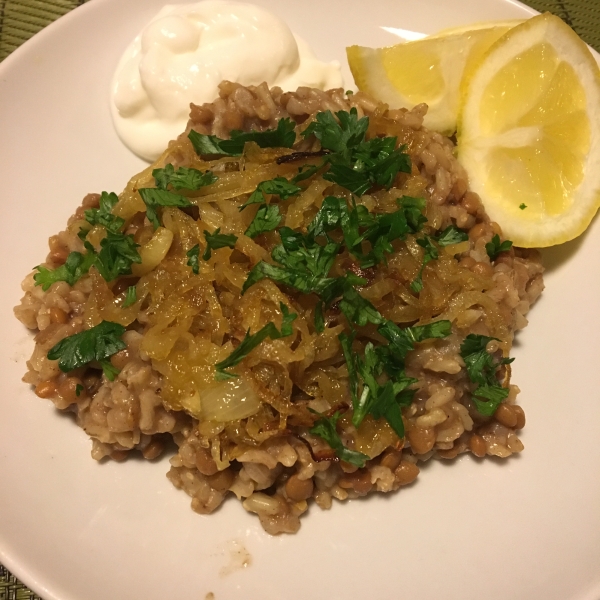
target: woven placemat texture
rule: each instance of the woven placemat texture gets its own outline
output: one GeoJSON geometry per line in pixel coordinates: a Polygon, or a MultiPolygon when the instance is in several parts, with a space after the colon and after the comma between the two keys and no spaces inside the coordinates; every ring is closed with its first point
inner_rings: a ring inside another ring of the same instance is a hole
{"type": "Polygon", "coordinates": [[[591,46],[600,52],[600,0],[520,0],[540,12],[549,11],[559,16],[578,33],[579,36],[591,46]]]}
{"type": "Polygon", "coordinates": [[[21,583],[13,576],[0,564],[0,600],[43,600],[31,591],[21,583]]]}
{"type": "Polygon", "coordinates": [[[50,23],[86,1],[87,0],[0,0],[0,60],[3,59],[24,42],[50,23]]]}
{"type": "MultiPolygon", "coordinates": [[[[0,0],[0,61],[40,30],[54,20],[87,1],[94,0],[0,0]]],[[[525,0],[526,4],[541,12],[549,11],[559,16],[568,24],[591,46],[600,52],[600,0],[525,0]]],[[[0,600],[42,600],[22,584],[0,564],[0,600]]]]}

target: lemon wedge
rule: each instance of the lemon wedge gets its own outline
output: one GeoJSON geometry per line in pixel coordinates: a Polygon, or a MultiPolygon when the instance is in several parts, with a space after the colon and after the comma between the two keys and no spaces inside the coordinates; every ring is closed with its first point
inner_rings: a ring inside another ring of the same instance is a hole
{"type": "Polygon", "coordinates": [[[351,46],[347,48],[348,62],[358,89],[366,92],[393,108],[402,107],[411,108],[420,103],[427,103],[429,108],[423,124],[427,127],[448,134],[455,132],[459,100],[460,81],[471,72],[473,65],[478,64],[486,50],[513,26],[515,22],[506,22],[489,26],[485,24],[471,26],[477,28],[468,30],[460,29],[450,30],[420,40],[398,44],[388,48],[374,48],[351,46]]]}
{"type": "Polygon", "coordinates": [[[600,72],[598,65],[585,44],[562,20],[549,13],[535,17],[512,29],[501,38],[479,60],[461,86],[462,97],[457,126],[458,156],[469,175],[471,189],[480,194],[489,217],[500,224],[506,237],[520,247],[546,247],[573,239],[585,230],[600,205],[600,72]]]}

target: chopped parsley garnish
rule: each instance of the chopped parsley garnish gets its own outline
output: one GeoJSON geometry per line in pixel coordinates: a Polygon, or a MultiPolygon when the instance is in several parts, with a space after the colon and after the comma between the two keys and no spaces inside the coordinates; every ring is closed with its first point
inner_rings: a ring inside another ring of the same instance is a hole
{"type": "Polygon", "coordinates": [[[146,215],[153,225],[155,230],[159,228],[160,224],[156,210],[159,207],[187,207],[192,205],[189,199],[181,195],[169,191],[156,188],[143,188],[138,190],[142,199],[146,205],[146,215]]]}
{"type": "Polygon", "coordinates": [[[137,290],[136,286],[129,286],[127,290],[126,297],[124,302],[121,308],[127,308],[131,306],[137,302],[137,290]]]}
{"type": "Polygon", "coordinates": [[[522,202],[519,206],[519,209],[523,210],[527,208],[527,205],[523,203],[522,202]]]}
{"type": "Polygon", "coordinates": [[[316,174],[324,165],[324,163],[316,165],[302,165],[299,169],[297,174],[291,180],[292,184],[296,184],[309,178],[316,174]]]}
{"type": "Polygon", "coordinates": [[[283,266],[296,282],[288,284],[304,293],[314,292],[320,295],[324,295],[325,289],[329,287],[332,280],[327,277],[342,246],[328,238],[323,245],[317,243],[309,237],[294,236],[289,228],[283,228],[279,230],[282,241],[282,245],[275,247],[272,252],[272,258],[283,266]]]}
{"type": "Polygon", "coordinates": [[[437,321],[426,325],[401,328],[391,321],[387,320],[379,326],[378,331],[389,343],[388,347],[392,354],[397,364],[404,365],[404,360],[407,354],[414,349],[414,344],[429,339],[444,338],[451,334],[451,322],[446,320],[437,321]]]}
{"type": "Polygon", "coordinates": [[[455,226],[452,225],[448,227],[437,236],[435,237],[435,241],[442,247],[444,247],[460,243],[468,240],[468,234],[455,226]]]}
{"type": "Polygon", "coordinates": [[[216,373],[215,378],[218,380],[230,379],[238,376],[225,370],[237,365],[256,347],[269,337],[273,340],[288,336],[293,333],[292,323],[298,315],[295,313],[290,313],[288,307],[280,302],[280,307],[283,316],[281,330],[277,330],[276,326],[271,322],[266,325],[254,334],[250,334],[250,330],[247,331],[243,340],[229,356],[224,360],[215,365],[216,373]]]}
{"type": "Polygon", "coordinates": [[[274,179],[261,182],[257,187],[257,189],[251,194],[249,198],[239,209],[241,212],[247,205],[258,203],[265,203],[266,199],[266,194],[278,195],[281,200],[286,200],[292,196],[302,191],[302,188],[290,182],[284,177],[278,177],[274,179]]]}
{"type": "Polygon", "coordinates": [[[366,299],[352,286],[347,286],[343,293],[342,298],[339,304],[339,308],[350,323],[360,326],[364,326],[370,323],[377,325],[381,324],[384,319],[371,302],[366,299]]]}
{"type": "Polygon", "coordinates": [[[379,381],[386,364],[381,358],[380,354],[370,341],[367,345],[363,358],[352,350],[353,335],[340,334],[339,338],[348,369],[351,395],[353,407],[353,424],[357,427],[361,424],[367,414],[371,414],[376,419],[385,418],[400,438],[404,437],[404,428],[401,411],[401,407],[410,405],[415,391],[406,389],[418,380],[407,377],[403,370],[395,373],[382,386],[379,381]]]}
{"type": "Polygon", "coordinates": [[[327,243],[323,245],[316,243],[311,232],[305,236],[287,227],[281,227],[278,231],[282,244],[275,247],[272,252],[272,259],[280,264],[275,265],[261,261],[252,269],[242,289],[242,293],[259,281],[267,277],[277,282],[290,286],[305,294],[314,292],[321,295],[330,287],[334,279],[328,278],[328,274],[340,249],[340,245],[327,239],[327,243]]]}
{"type": "Polygon", "coordinates": [[[260,148],[279,147],[292,148],[296,138],[294,121],[289,118],[284,118],[278,121],[277,129],[270,129],[261,132],[257,131],[245,132],[235,130],[230,133],[231,139],[225,140],[213,135],[205,135],[192,130],[188,133],[188,137],[198,155],[214,155],[241,156],[246,142],[255,142],[260,148]]]}
{"type": "Polygon", "coordinates": [[[118,201],[118,196],[114,193],[102,192],[100,202],[99,208],[88,209],[84,212],[86,221],[92,225],[100,225],[105,227],[110,232],[117,233],[125,223],[124,219],[112,214],[112,209],[118,201]]]}
{"type": "Polygon", "coordinates": [[[84,386],[81,384],[77,384],[75,389],[75,393],[77,397],[80,397],[82,391],[83,392],[84,390],[84,386]]]}
{"type": "Polygon", "coordinates": [[[397,200],[397,202],[401,208],[407,221],[411,233],[415,233],[419,232],[427,221],[426,217],[423,213],[426,207],[426,200],[422,198],[418,198],[407,196],[403,196],[397,200]]]}
{"type": "Polygon", "coordinates": [[[337,431],[336,426],[337,422],[342,414],[338,411],[330,417],[322,416],[317,420],[309,431],[310,434],[320,437],[328,443],[330,447],[334,450],[339,459],[356,466],[362,468],[365,464],[369,457],[363,453],[346,448],[343,444],[340,436],[337,431]]]}
{"type": "MultiPolygon", "coordinates": [[[[187,258],[188,258],[187,262],[187,266],[191,267],[194,274],[199,274],[199,244],[194,245],[186,254],[187,258]]],[[[210,251],[207,245],[207,252],[209,252],[209,259],[210,257],[210,251]]],[[[217,233],[218,236],[218,230],[217,233]]]]}
{"type": "Polygon", "coordinates": [[[305,138],[312,134],[321,142],[322,148],[335,152],[345,153],[361,144],[364,140],[369,124],[369,118],[366,116],[358,120],[358,113],[355,107],[349,111],[340,111],[334,114],[330,111],[321,112],[316,115],[315,120],[301,133],[305,138]]]}
{"type": "MultiPolygon", "coordinates": [[[[363,268],[373,266],[385,259],[385,254],[393,250],[391,242],[397,239],[405,239],[406,235],[418,231],[426,220],[421,211],[424,207],[424,200],[407,197],[398,200],[400,207],[398,211],[373,216],[362,204],[349,208],[345,199],[331,196],[325,198],[321,207],[310,224],[306,236],[283,226],[278,231],[283,243],[274,248],[271,255],[276,264],[272,264],[261,261],[251,271],[242,289],[242,293],[259,281],[265,278],[290,286],[305,294],[314,292],[323,297],[329,295],[329,303],[335,299],[334,290],[339,297],[348,286],[340,281],[336,284],[327,276],[342,245],[330,240],[327,234],[336,229],[341,229],[344,237],[344,242],[349,251],[358,258],[363,268]],[[362,243],[370,242],[371,250],[364,253],[362,243]],[[326,238],[322,245],[315,240],[320,237],[326,238]]],[[[360,285],[360,280],[351,285],[360,285]]]]}
{"type": "Polygon", "coordinates": [[[94,361],[98,361],[102,367],[104,374],[112,382],[120,371],[111,364],[109,357],[126,348],[125,342],[121,339],[126,330],[121,324],[103,320],[99,325],[65,338],[56,344],[47,354],[48,360],[59,360],[58,365],[61,371],[66,372],[85,366],[94,361]]]}
{"type": "Polygon", "coordinates": [[[499,235],[495,234],[490,242],[485,244],[486,251],[491,261],[495,261],[500,253],[507,251],[513,246],[513,242],[509,240],[505,240],[501,244],[499,235]]]}
{"type": "Polygon", "coordinates": [[[63,265],[54,270],[50,270],[43,266],[35,267],[39,272],[34,275],[35,285],[41,285],[44,292],[56,281],[65,281],[72,287],[83,275],[87,274],[91,267],[95,266],[103,278],[107,281],[111,281],[122,275],[131,274],[131,263],[141,263],[141,258],[137,250],[139,246],[134,240],[133,236],[107,230],[107,236],[100,241],[101,250],[97,254],[90,242],[84,242],[88,253],[71,252],[63,265]]]}
{"type": "Polygon", "coordinates": [[[359,356],[352,348],[353,335],[349,336],[343,333],[338,336],[348,368],[350,390],[353,408],[353,423],[357,428],[368,413],[377,419],[385,418],[400,438],[404,437],[404,428],[401,412],[401,407],[410,405],[415,391],[407,388],[419,380],[405,376],[404,363],[407,353],[414,349],[414,344],[429,339],[447,337],[451,331],[451,323],[447,321],[438,321],[427,325],[401,328],[391,321],[384,320],[379,314],[380,322],[378,331],[390,344],[376,347],[370,342],[366,345],[364,356],[359,356]],[[385,383],[380,383],[383,372],[389,377],[385,383]]]}
{"type": "Polygon", "coordinates": [[[195,191],[205,186],[210,185],[219,179],[210,171],[203,172],[194,168],[180,167],[175,169],[172,164],[167,164],[164,168],[154,169],[152,173],[156,183],[157,188],[167,191],[169,186],[176,190],[186,190],[195,191]]]}
{"type": "MultiPolygon", "coordinates": [[[[133,235],[126,235],[119,233],[115,233],[108,231],[106,237],[102,239],[100,243],[101,249],[96,255],[94,265],[105,280],[110,282],[121,275],[126,275],[131,274],[131,265],[134,263],[141,263],[142,259],[137,249],[140,246],[134,240],[133,235]]],[[[86,247],[90,256],[94,251],[93,247],[86,242],[86,247]]]]}
{"type": "Polygon", "coordinates": [[[428,236],[416,240],[418,245],[420,245],[425,251],[422,264],[417,276],[410,285],[411,290],[416,293],[421,293],[423,286],[422,277],[423,271],[426,265],[433,260],[437,260],[439,256],[439,251],[433,243],[432,238],[428,236]]]}
{"type": "Polygon", "coordinates": [[[498,360],[486,350],[487,345],[491,340],[500,341],[496,338],[475,334],[469,334],[461,344],[460,353],[465,363],[469,379],[477,385],[471,396],[478,411],[484,416],[493,416],[500,403],[508,396],[509,390],[502,387],[496,376],[498,367],[513,362],[513,358],[502,358],[498,360]]]}
{"type": "Polygon", "coordinates": [[[365,138],[369,123],[369,117],[359,118],[355,107],[349,111],[339,111],[334,114],[330,111],[318,113],[315,119],[301,134],[306,137],[312,134],[321,142],[321,147],[331,152],[324,159],[323,164],[329,163],[330,167],[323,177],[349,190],[360,197],[375,185],[390,188],[399,172],[411,173],[411,163],[409,155],[404,152],[405,147],[396,148],[397,137],[373,138],[367,142],[365,138]]]}
{"type": "Polygon", "coordinates": [[[344,198],[330,197],[325,198],[319,211],[307,229],[312,239],[325,234],[341,227],[347,249],[360,260],[361,268],[368,268],[376,265],[385,260],[385,254],[394,251],[391,242],[398,239],[405,239],[408,233],[415,233],[420,230],[426,219],[421,212],[425,205],[424,200],[405,196],[397,200],[400,207],[396,212],[375,215],[371,213],[362,205],[353,205],[349,208],[344,198]],[[371,250],[363,253],[363,245],[364,241],[369,242],[371,250]]]}
{"type": "Polygon", "coordinates": [[[275,230],[280,223],[282,218],[278,205],[274,204],[262,204],[259,208],[253,220],[244,233],[249,237],[253,238],[263,233],[275,230]]]}
{"type": "Polygon", "coordinates": [[[84,275],[88,272],[90,267],[94,264],[96,258],[94,254],[82,254],[78,252],[71,252],[68,256],[64,264],[53,270],[48,269],[40,264],[34,268],[39,271],[34,276],[35,285],[41,285],[43,290],[47,291],[52,284],[59,281],[64,281],[72,286],[84,275]]]}
{"type": "MultiPolygon", "coordinates": [[[[207,245],[202,257],[205,261],[209,260],[212,254],[212,250],[228,247],[233,249],[238,238],[232,234],[220,234],[220,228],[217,228],[213,234],[204,229],[204,234],[207,245]]],[[[194,249],[192,248],[187,255],[190,260],[188,261],[188,265],[194,267],[189,263],[193,260],[190,254],[194,249]]],[[[196,273],[199,271],[193,271],[196,273]]]]}

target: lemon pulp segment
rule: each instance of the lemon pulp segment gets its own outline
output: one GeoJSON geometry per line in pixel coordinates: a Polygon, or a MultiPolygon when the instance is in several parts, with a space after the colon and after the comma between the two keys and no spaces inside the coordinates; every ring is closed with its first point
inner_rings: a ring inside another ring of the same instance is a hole
{"type": "Polygon", "coordinates": [[[455,132],[459,100],[459,89],[461,81],[493,43],[511,28],[513,24],[502,25],[460,32],[452,32],[384,48],[372,48],[353,46],[347,48],[348,61],[357,87],[393,108],[405,107],[411,108],[420,103],[427,103],[429,108],[423,124],[430,128],[447,133],[455,132]]]}
{"type": "Polygon", "coordinates": [[[439,98],[445,90],[445,83],[441,68],[441,55],[436,49],[416,43],[406,43],[401,47],[396,46],[381,49],[381,58],[386,75],[403,96],[407,100],[414,105],[439,98]]]}
{"type": "Polygon", "coordinates": [[[493,45],[462,84],[462,100],[458,122],[458,156],[469,173],[471,186],[481,196],[489,216],[499,222],[506,235],[518,245],[527,247],[553,245],[574,238],[586,228],[597,209],[600,198],[600,71],[589,51],[573,31],[557,17],[547,14],[534,18],[514,28],[493,45]]]}
{"type": "MultiPolygon", "coordinates": [[[[483,93],[480,112],[480,127],[482,135],[488,136],[522,132],[523,147],[498,147],[488,154],[486,159],[490,174],[488,181],[491,193],[505,199],[506,206],[518,211],[519,199],[526,198],[539,209],[550,215],[560,214],[569,208],[573,200],[572,191],[582,182],[584,159],[590,148],[590,131],[589,120],[585,110],[585,92],[572,67],[560,60],[555,50],[547,44],[538,44],[511,61],[494,77],[483,93]]],[[[505,136],[517,145],[519,135],[505,136]]],[[[536,211],[530,210],[524,217],[536,211]]]]}

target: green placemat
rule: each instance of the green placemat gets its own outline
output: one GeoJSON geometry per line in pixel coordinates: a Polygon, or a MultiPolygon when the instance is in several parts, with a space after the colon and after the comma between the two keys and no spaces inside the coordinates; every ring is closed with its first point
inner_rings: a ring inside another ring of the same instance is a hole
{"type": "Polygon", "coordinates": [[[0,564],[0,600],[41,600],[41,598],[36,595],[14,577],[0,564]]]}
{"type": "MultiPolygon", "coordinates": [[[[0,61],[10,54],[10,53],[40,30],[50,23],[86,1],[87,0],[0,0],[0,61]]],[[[0,600],[4,600],[1,595],[0,600]]]]}
{"type": "MultiPolygon", "coordinates": [[[[89,0],[0,0],[0,62],[20,45],[48,24],[78,6],[89,0]]],[[[525,0],[526,4],[541,12],[550,11],[562,18],[569,25],[591,46],[600,52],[600,0],[525,0]]],[[[0,600],[42,600],[22,584],[0,564],[0,600]]]]}

